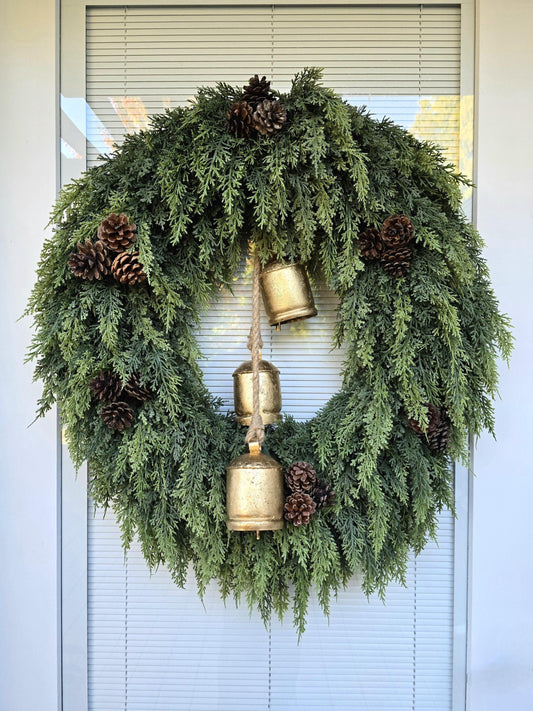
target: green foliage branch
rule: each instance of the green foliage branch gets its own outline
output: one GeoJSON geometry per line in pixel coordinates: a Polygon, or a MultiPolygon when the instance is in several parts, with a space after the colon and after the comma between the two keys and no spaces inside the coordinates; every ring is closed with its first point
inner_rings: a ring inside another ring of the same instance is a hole
{"type": "Polygon", "coordinates": [[[74,463],[89,462],[91,496],[99,506],[115,508],[126,548],[137,535],[149,566],[166,565],[180,586],[192,562],[200,593],[216,578],[222,595],[245,600],[268,620],[274,610],[281,617],[292,604],[295,624],[302,633],[311,587],[327,613],[331,597],[357,573],[366,592],[383,594],[391,579],[404,580],[409,551],[420,552],[435,531],[438,512],[453,505],[453,460],[467,459],[467,434],[494,428],[492,400],[497,388],[496,358],[511,354],[508,318],[500,314],[481,252],[482,240],[460,211],[460,185],[465,182],[432,144],[420,141],[388,120],[376,120],[320,84],[320,72],[310,68],[295,77],[290,93],[279,97],[288,114],[287,123],[275,137],[237,138],[226,132],[225,114],[240,92],[227,84],[200,90],[194,104],[154,117],[150,129],[126,137],[122,146],[60,192],[52,217],[55,233],[45,244],[28,310],[37,326],[29,357],[36,359],[35,377],[44,381],[39,415],[58,402],[74,463]],[[272,257],[303,262],[340,297],[334,344],[346,346],[343,387],[311,421],[297,422],[289,416],[268,433],[265,450],[286,466],[297,460],[308,460],[336,489],[336,504],[299,528],[292,526],[260,536],[226,531],[225,466],[244,449],[244,429],[223,413],[203,382],[195,333],[202,313],[223,286],[228,286],[252,239],[264,263],[272,257]],[[125,213],[139,226],[137,248],[148,279],[136,287],[78,280],[68,269],[67,260],[79,241],[94,240],[99,224],[110,212],[125,213]],[[363,226],[380,226],[386,216],[407,213],[417,229],[413,260],[405,277],[389,276],[378,262],[362,263],[357,240],[363,226]],[[104,369],[117,371],[124,383],[137,372],[155,395],[138,407],[134,425],[120,434],[105,427],[88,387],[89,380],[104,369]],[[406,424],[407,415],[427,424],[427,401],[446,408],[451,420],[452,442],[448,452],[436,455],[406,424]]]}

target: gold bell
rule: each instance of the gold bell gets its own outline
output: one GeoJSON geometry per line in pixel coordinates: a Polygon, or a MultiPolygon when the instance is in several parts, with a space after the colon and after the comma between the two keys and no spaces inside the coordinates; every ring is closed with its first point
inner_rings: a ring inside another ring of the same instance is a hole
{"type": "Polygon", "coordinates": [[[259,538],[259,531],[270,530],[278,530],[283,528],[283,517],[284,497],[282,468],[280,464],[270,457],[262,453],[259,442],[249,442],[249,453],[242,455],[233,461],[227,468],[227,526],[228,530],[245,531],[256,531],[259,538]]]}
{"type": "MultiPolygon", "coordinates": [[[[282,403],[279,370],[271,363],[261,360],[259,367],[259,377],[260,391],[259,395],[260,413],[264,424],[271,424],[281,419],[281,409],[282,403]]],[[[234,407],[237,421],[242,425],[250,425],[253,409],[253,382],[252,361],[245,361],[233,372],[234,398],[234,407]]]]}
{"type": "Polygon", "coordinates": [[[312,292],[306,270],[301,264],[283,264],[276,261],[271,261],[263,269],[261,275],[261,283],[264,306],[271,326],[312,317],[317,315],[312,292]]]}

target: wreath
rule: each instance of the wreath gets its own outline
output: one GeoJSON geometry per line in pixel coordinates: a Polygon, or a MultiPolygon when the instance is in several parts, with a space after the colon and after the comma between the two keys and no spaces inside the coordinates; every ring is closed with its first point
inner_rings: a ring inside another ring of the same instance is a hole
{"type": "Polygon", "coordinates": [[[453,505],[453,460],[468,461],[467,434],[494,429],[492,400],[497,386],[496,356],[509,357],[512,341],[507,317],[500,314],[481,252],[482,240],[461,211],[461,185],[467,182],[430,142],[421,142],[389,120],[377,120],[320,84],[320,70],[308,69],[295,76],[289,94],[275,94],[266,79],[254,76],[243,92],[226,84],[200,89],[192,105],[153,117],[150,129],[126,137],[122,145],[61,191],[52,215],[53,235],[45,244],[28,310],[37,326],[29,356],[36,359],[35,376],[45,383],[37,415],[43,415],[57,401],[74,464],[89,463],[89,492],[96,504],[115,509],[126,549],[137,535],[150,568],[164,563],[181,586],[192,562],[200,595],[215,578],[223,595],[245,600],[268,620],[274,610],[281,618],[292,604],[295,626],[303,632],[311,587],[327,614],[331,597],[357,573],[366,592],[383,591],[392,579],[404,581],[409,552],[419,553],[435,531],[438,512],[453,505]],[[231,281],[251,242],[262,265],[273,259],[302,264],[339,296],[334,344],[346,346],[342,387],[313,419],[300,423],[287,414],[282,423],[268,426],[264,450],[277,459],[304,488],[323,481],[316,508],[257,540],[253,535],[226,530],[225,467],[244,450],[243,429],[206,388],[198,362],[200,354],[195,335],[203,311],[231,281]]]}

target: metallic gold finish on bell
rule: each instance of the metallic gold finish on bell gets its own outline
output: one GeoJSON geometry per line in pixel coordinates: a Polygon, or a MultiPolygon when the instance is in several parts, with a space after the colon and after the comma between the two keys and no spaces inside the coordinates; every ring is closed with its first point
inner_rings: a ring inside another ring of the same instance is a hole
{"type": "MultiPolygon", "coordinates": [[[[275,366],[267,361],[261,360],[259,368],[259,375],[260,391],[259,396],[260,412],[264,424],[271,424],[282,419],[281,412],[282,401],[279,371],[275,366]]],[[[243,425],[250,425],[253,408],[253,384],[252,361],[245,361],[233,372],[234,398],[234,407],[237,421],[243,425]]]]}
{"type": "Polygon", "coordinates": [[[261,275],[261,283],[264,306],[271,326],[312,317],[317,315],[312,292],[306,270],[301,264],[283,264],[273,260],[263,268],[261,275]]]}
{"type": "Polygon", "coordinates": [[[283,514],[284,498],[282,466],[270,457],[261,453],[260,446],[257,442],[250,442],[250,452],[242,455],[233,461],[227,468],[227,526],[228,530],[245,531],[253,531],[278,530],[283,528],[283,514]]]}

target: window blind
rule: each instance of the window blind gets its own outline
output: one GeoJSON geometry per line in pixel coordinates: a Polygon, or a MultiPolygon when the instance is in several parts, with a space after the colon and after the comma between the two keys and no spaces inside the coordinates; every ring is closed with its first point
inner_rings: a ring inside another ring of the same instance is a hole
{"type": "MultiPolygon", "coordinates": [[[[409,566],[406,588],[391,584],[385,605],[373,596],[368,602],[355,579],[333,604],[329,623],[312,600],[308,629],[299,645],[289,620],[265,630],[257,615],[221,602],[215,585],[208,590],[204,605],[198,600],[192,577],[184,590],[177,589],[164,568],[151,575],[137,546],[124,557],[113,515],[90,511],[88,536],[89,566],[89,706],[91,711],[222,710],[350,709],[390,711],[451,708],[453,607],[453,520],[449,512],[441,515],[438,543],[431,543],[409,566]]],[[[460,12],[454,6],[350,6],[274,7],[94,7],[87,10],[87,154],[89,166],[126,133],[147,126],[149,115],[188,102],[199,85],[211,85],[220,80],[240,85],[253,73],[267,74],[277,89],[286,90],[294,73],[306,66],[324,66],[324,81],[354,103],[367,105],[377,116],[386,115],[425,138],[439,142],[455,162],[459,146],[460,12]]],[[[264,357],[280,368],[284,410],[302,419],[312,416],[341,385],[342,351],[330,350],[337,299],[322,286],[313,285],[319,316],[273,332],[263,326],[264,357]]],[[[232,407],[232,371],[249,356],[246,345],[251,313],[251,265],[244,263],[234,282],[233,294],[222,293],[203,318],[199,334],[206,385],[232,407]]]]}
{"type": "Polygon", "coordinates": [[[416,117],[419,136],[438,142],[446,148],[452,161],[457,162],[460,64],[460,11],[455,6],[336,6],[274,7],[114,7],[90,8],[87,17],[87,100],[93,111],[88,115],[89,161],[129,131],[147,126],[149,115],[168,107],[186,104],[194,95],[198,86],[224,81],[238,85],[246,82],[251,73],[266,74],[280,91],[289,89],[292,76],[306,66],[324,67],[324,82],[341,94],[411,128],[416,117]]]}
{"type": "Polygon", "coordinates": [[[124,558],[119,533],[112,514],[91,516],[89,520],[89,707],[90,711],[247,711],[323,709],[370,711],[445,710],[451,709],[453,598],[453,523],[449,514],[441,515],[438,546],[434,541],[409,565],[406,589],[394,583],[389,587],[385,605],[373,595],[368,602],[355,579],[333,602],[329,623],[323,616],[315,600],[311,600],[308,627],[299,645],[289,619],[282,624],[273,620],[271,631],[266,631],[257,614],[221,602],[216,585],[209,586],[203,606],[196,593],[194,579],[190,576],[184,589],[177,589],[164,567],[150,576],[139,548],[136,544],[124,558]]]}

